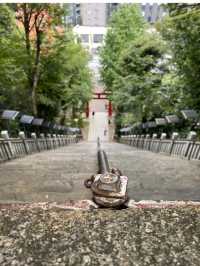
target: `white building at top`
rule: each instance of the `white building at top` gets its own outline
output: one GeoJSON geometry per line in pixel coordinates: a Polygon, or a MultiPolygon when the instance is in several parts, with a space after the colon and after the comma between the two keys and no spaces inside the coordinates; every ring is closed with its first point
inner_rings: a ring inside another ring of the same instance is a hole
{"type": "Polygon", "coordinates": [[[95,86],[101,87],[100,86],[99,82],[100,78],[100,73],[99,75],[100,65],[99,57],[98,53],[100,48],[103,44],[107,29],[106,27],[98,26],[82,26],[76,25],[73,29],[73,31],[75,35],[80,40],[83,47],[88,50],[89,54],[91,55],[91,59],[89,63],[89,66],[92,71],[94,75],[94,80],[95,86]]]}
{"type": "Polygon", "coordinates": [[[102,46],[104,40],[105,34],[106,36],[107,29],[106,27],[98,26],[82,26],[76,25],[73,29],[74,34],[79,38],[83,46],[93,55],[98,53],[98,49],[102,46]]]}

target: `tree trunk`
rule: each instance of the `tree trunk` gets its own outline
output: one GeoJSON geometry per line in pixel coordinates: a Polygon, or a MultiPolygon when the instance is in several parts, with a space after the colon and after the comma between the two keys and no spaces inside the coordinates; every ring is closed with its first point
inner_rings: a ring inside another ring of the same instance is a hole
{"type": "Polygon", "coordinates": [[[40,73],[39,70],[40,57],[41,47],[41,31],[38,31],[40,30],[36,28],[36,50],[35,61],[33,70],[32,81],[32,105],[33,113],[36,117],[38,112],[37,107],[37,87],[40,73]]]}
{"type": "Polygon", "coordinates": [[[36,117],[38,113],[37,106],[37,94],[36,90],[37,92],[38,77],[39,75],[38,66],[37,66],[35,71],[33,75],[33,79],[32,92],[31,96],[32,100],[32,107],[33,113],[36,117]]]}
{"type": "Polygon", "coordinates": [[[31,11],[33,10],[29,10],[28,4],[23,4],[23,9],[24,21],[23,21],[25,33],[26,48],[28,59],[28,71],[27,76],[29,83],[29,90],[31,101],[33,115],[37,116],[37,88],[39,77],[39,65],[40,61],[41,43],[41,31],[39,30],[39,26],[37,27],[36,23],[38,16],[31,11]],[[32,19],[35,19],[34,26],[35,24],[36,38],[36,45],[35,60],[33,68],[32,66],[31,53],[30,32],[31,31],[30,26],[32,19]],[[32,17],[32,13],[34,16],[36,17],[32,17]]]}
{"type": "Polygon", "coordinates": [[[29,56],[30,54],[30,41],[29,36],[30,32],[29,17],[28,11],[27,8],[27,4],[24,4],[23,7],[23,12],[24,20],[23,24],[24,24],[25,33],[26,49],[29,56]]]}
{"type": "Polygon", "coordinates": [[[23,11],[24,19],[23,23],[25,32],[25,34],[26,50],[28,58],[28,71],[27,76],[29,84],[29,93],[31,97],[32,76],[31,63],[31,53],[30,36],[30,16],[27,5],[28,4],[24,4],[23,7],[23,11]]]}

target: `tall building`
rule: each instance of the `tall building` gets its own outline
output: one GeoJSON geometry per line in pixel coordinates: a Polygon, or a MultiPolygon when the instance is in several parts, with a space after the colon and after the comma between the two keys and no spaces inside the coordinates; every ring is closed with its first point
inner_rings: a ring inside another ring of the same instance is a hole
{"type": "Polygon", "coordinates": [[[68,14],[65,19],[66,19],[66,22],[71,25],[81,25],[82,21],[81,23],[81,17],[80,4],[63,4],[66,5],[66,9],[67,7],[68,14]]]}
{"type": "Polygon", "coordinates": [[[74,23],[73,31],[79,39],[84,47],[88,50],[91,56],[91,60],[90,61],[89,66],[93,72],[94,76],[94,86],[100,88],[101,86],[99,81],[100,79],[99,71],[100,67],[99,57],[98,53],[100,48],[103,44],[104,36],[106,35],[107,27],[106,29],[107,21],[107,4],[100,3],[90,4],[85,3],[77,6],[77,4],[72,4],[75,12],[74,13],[76,17],[74,21],[80,20],[80,23],[74,23]]]}
{"type": "MultiPolygon", "coordinates": [[[[72,24],[72,25],[95,26],[102,26],[106,27],[107,24],[111,15],[121,4],[117,3],[84,3],[80,4],[68,4],[69,14],[67,17],[68,23],[72,24]]],[[[146,3],[148,4],[139,4],[141,8],[142,13],[146,21],[152,24],[161,19],[165,14],[164,10],[162,6],[156,3],[152,4],[146,3]]]]}
{"type": "MultiPolygon", "coordinates": [[[[100,66],[99,50],[103,44],[104,38],[106,34],[108,21],[114,11],[118,8],[120,4],[116,3],[84,3],[82,4],[69,4],[69,8],[70,10],[68,18],[67,16],[68,23],[74,25],[73,31],[84,47],[90,52],[91,58],[89,66],[93,72],[94,80],[94,87],[99,88],[102,90],[104,90],[100,81],[100,75],[99,73],[101,65],[100,66]]],[[[162,17],[163,11],[161,7],[157,4],[150,5],[149,3],[144,5],[140,4],[141,9],[144,17],[149,23],[153,23],[162,17]]]]}
{"type": "Polygon", "coordinates": [[[148,4],[140,4],[141,10],[142,10],[142,14],[147,22],[151,23],[152,24],[161,19],[162,19],[162,18],[165,14],[164,10],[162,6],[155,3],[153,4],[146,3],[148,4]]]}
{"type": "Polygon", "coordinates": [[[91,3],[87,4],[88,3],[85,3],[81,5],[81,15],[82,25],[87,26],[106,26],[107,18],[107,5],[102,3],[94,3],[96,4],[91,3]]]}
{"type": "Polygon", "coordinates": [[[107,3],[107,22],[108,24],[109,19],[114,11],[116,11],[120,4],[118,3],[107,3]]]}

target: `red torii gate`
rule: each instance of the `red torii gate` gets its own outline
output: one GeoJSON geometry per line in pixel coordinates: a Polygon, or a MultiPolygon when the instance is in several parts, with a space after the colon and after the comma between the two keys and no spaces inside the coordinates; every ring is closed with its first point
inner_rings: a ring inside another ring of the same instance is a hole
{"type": "MultiPolygon", "coordinates": [[[[93,98],[95,100],[106,100],[108,99],[107,96],[108,93],[104,92],[94,92],[93,95],[94,95],[93,98]]],[[[110,100],[109,99],[108,106],[108,116],[111,117],[112,115],[112,104],[110,100]]],[[[86,110],[86,117],[89,117],[89,103],[87,103],[86,110]]]]}

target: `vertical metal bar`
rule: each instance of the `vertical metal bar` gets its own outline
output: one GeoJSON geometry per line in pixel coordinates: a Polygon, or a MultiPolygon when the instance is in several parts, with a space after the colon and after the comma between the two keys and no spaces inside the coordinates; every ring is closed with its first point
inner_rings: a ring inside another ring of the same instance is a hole
{"type": "Polygon", "coordinates": [[[107,157],[105,151],[101,149],[100,141],[99,137],[97,140],[97,144],[98,150],[97,154],[99,169],[99,173],[103,174],[111,172],[110,171],[110,169],[107,157]]]}

